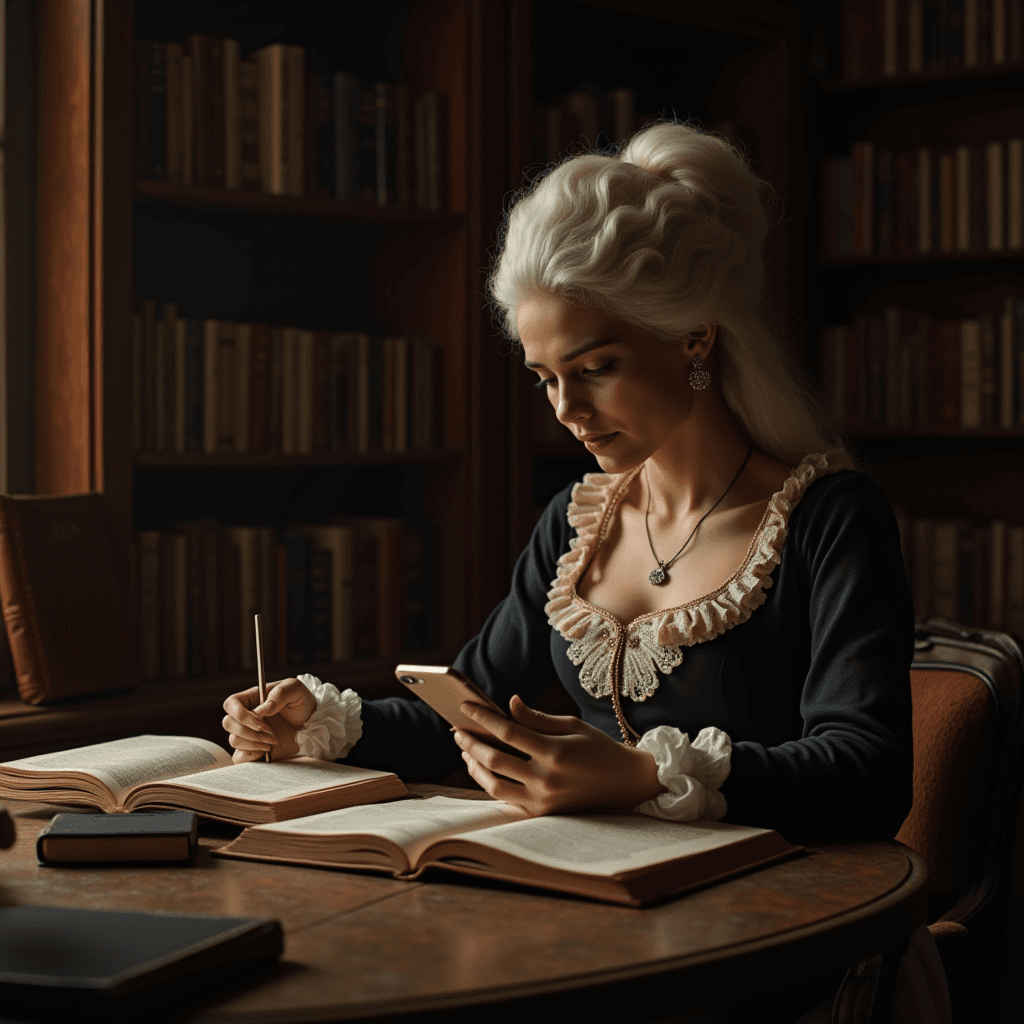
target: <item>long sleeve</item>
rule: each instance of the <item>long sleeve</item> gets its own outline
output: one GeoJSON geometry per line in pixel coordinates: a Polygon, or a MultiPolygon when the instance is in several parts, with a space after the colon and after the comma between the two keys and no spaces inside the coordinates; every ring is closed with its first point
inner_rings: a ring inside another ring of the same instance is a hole
{"type": "MultiPolygon", "coordinates": [[[[799,691],[800,738],[774,744],[734,740],[731,773],[721,790],[728,803],[727,820],[778,828],[790,838],[839,836],[890,837],[896,833],[911,804],[912,756],[909,672],[913,651],[913,608],[893,512],[880,488],[861,474],[843,474],[821,481],[794,512],[789,539],[792,549],[784,553],[786,600],[778,612],[809,633],[809,660],[799,691]]],[[[787,701],[793,665],[766,665],[756,643],[744,643],[736,653],[752,702],[787,701]],[[757,693],[768,685],[768,695],[757,693]]],[[[756,632],[743,639],[757,641],[756,632]]]]}
{"type": "MultiPolygon", "coordinates": [[[[509,594],[491,613],[479,633],[464,646],[452,664],[488,694],[500,707],[507,707],[510,697],[517,693],[529,704],[538,697],[557,679],[551,660],[550,629],[543,609],[559,555],[567,548],[569,531],[565,513],[570,494],[568,488],[551,500],[514,568],[509,594]]],[[[416,699],[396,697],[362,703],[363,734],[347,760],[363,766],[396,771],[409,779],[435,779],[453,771],[461,762],[461,753],[451,737],[449,725],[426,705],[416,699]]]]}

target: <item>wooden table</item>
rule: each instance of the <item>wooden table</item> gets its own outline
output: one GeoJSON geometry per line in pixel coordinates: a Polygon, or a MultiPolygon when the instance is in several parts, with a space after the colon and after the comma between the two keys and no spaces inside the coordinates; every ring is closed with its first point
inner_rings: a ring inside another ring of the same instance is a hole
{"type": "Polygon", "coordinates": [[[926,869],[920,857],[895,842],[842,843],[809,848],[807,854],[644,909],[626,908],[438,874],[429,882],[409,883],[382,876],[211,858],[208,852],[238,831],[208,823],[195,867],[42,868],[35,862],[34,839],[55,808],[17,802],[9,805],[19,831],[15,848],[0,854],[0,903],[187,912],[277,918],[286,932],[286,949],[277,972],[168,1015],[169,1020],[208,1024],[285,1024],[373,1019],[462,1020],[552,1020],[564,1015],[636,1022],[721,1004],[724,997],[748,997],[824,976],[900,943],[925,921],[926,869]]]}

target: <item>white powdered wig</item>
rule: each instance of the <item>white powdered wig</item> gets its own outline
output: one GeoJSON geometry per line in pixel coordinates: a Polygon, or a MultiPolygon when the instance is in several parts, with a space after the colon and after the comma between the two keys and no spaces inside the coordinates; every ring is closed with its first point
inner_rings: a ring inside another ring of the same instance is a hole
{"type": "Polygon", "coordinates": [[[526,297],[547,292],[559,294],[646,329],[666,342],[676,342],[710,322],[719,325],[712,366],[727,404],[742,423],[756,448],[795,465],[808,453],[845,446],[807,376],[766,323],[760,311],[764,270],[762,247],[769,228],[766,203],[775,193],[749,170],[741,156],[723,139],[681,123],[658,123],[638,133],[614,155],[590,153],[568,158],[524,191],[511,207],[489,281],[492,300],[508,336],[518,342],[517,307],[526,297]]]}

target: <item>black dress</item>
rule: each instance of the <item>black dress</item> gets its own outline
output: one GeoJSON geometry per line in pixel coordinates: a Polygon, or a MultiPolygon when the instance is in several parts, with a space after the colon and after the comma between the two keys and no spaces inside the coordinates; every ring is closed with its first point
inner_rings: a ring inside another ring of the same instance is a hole
{"type": "MultiPolygon", "coordinates": [[[[659,725],[674,726],[694,738],[707,725],[724,730],[732,740],[731,773],[721,789],[729,807],[724,820],[778,829],[792,841],[845,837],[886,838],[896,834],[911,803],[912,757],[909,671],[913,649],[913,608],[894,514],[882,490],[869,477],[846,468],[839,452],[806,457],[770,501],[743,565],[721,590],[691,604],[624,623],[577,597],[573,586],[603,538],[605,527],[632,475],[591,474],[552,499],[516,565],[509,594],[453,663],[503,707],[516,692],[529,704],[558,680],[579,706],[581,719],[621,739],[610,696],[610,685],[620,686],[622,708],[629,725],[640,734],[659,725]]],[[[446,723],[419,701],[392,698],[362,703],[363,736],[348,755],[351,762],[398,771],[408,778],[438,778],[462,763],[446,723]]]]}

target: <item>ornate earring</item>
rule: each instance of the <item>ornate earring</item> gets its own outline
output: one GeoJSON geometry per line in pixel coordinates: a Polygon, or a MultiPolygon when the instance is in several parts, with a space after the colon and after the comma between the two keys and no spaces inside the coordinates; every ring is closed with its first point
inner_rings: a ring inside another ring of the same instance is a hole
{"type": "Polygon", "coordinates": [[[694,358],[692,369],[688,377],[689,384],[693,390],[698,391],[706,389],[709,385],[711,380],[709,372],[704,367],[702,358],[698,353],[694,358]]]}

